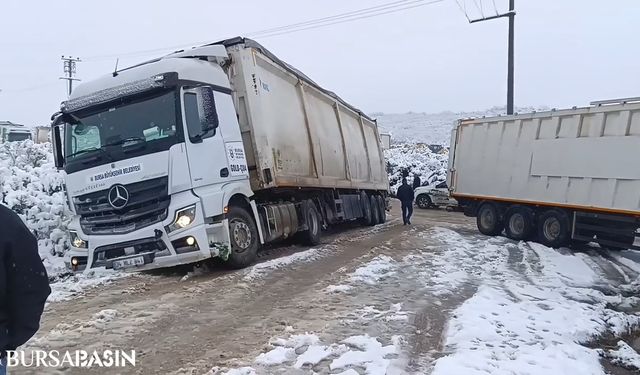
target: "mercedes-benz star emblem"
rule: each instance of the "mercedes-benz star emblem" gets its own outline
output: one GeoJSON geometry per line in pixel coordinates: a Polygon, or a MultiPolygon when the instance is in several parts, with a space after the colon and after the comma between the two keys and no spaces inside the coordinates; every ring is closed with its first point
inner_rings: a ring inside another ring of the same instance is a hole
{"type": "Polygon", "coordinates": [[[111,187],[108,194],[108,200],[111,206],[115,209],[120,209],[124,208],[127,204],[129,200],[129,193],[127,189],[122,185],[118,184],[111,187]]]}

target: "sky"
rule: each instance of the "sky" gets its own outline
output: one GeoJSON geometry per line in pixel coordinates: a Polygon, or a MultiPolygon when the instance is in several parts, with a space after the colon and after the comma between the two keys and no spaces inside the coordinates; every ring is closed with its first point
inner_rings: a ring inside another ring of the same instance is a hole
{"type": "MultiPolygon", "coordinates": [[[[61,55],[79,56],[83,61],[77,64],[77,78],[87,81],[113,71],[118,56],[121,68],[177,49],[266,29],[389,3],[394,0],[249,0],[229,2],[210,0],[117,0],[103,1],[69,0],[0,0],[0,120],[7,120],[32,126],[48,124],[50,115],[59,109],[60,102],[66,98],[66,83],[57,78],[63,75],[61,55]]],[[[455,0],[444,1],[398,12],[310,30],[256,39],[278,56],[365,112],[401,113],[480,110],[506,104],[507,18],[470,24],[455,0]]],[[[640,96],[640,49],[636,48],[640,25],[640,0],[517,0],[516,5],[515,36],[515,106],[548,106],[557,108],[588,105],[592,100],[640,96]]],[[[495,13],[491,0],[458,0],[472,18],[482,16],[476,4],[481,5],[485,15],[495,13]]],[[[508,0],[495,0],[497,9],[505,12],[508,0]]]]}

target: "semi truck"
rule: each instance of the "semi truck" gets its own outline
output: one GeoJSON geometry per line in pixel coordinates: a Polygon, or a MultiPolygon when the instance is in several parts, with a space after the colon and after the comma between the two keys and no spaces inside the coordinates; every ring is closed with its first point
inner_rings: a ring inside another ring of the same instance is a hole
{"type": "Polygon", "coordinates": [[[464,209],[466,215],[476,217],[479,231],[492,236],[503,234],[514,240],[534,240],[551,247],[560,247],[593,242],[610,249],[639,249],[637,240],[640,220],[640,98],[592,102],[590,107],[484,118],[459,120],[452,132],[448,179],[451,194],[464,209]]]}
{"type": "Polygon", "coordinates": [[[0,143],[21,141],[28,140],[32,139],[32,134],[30,129],[22,125],[17,124],[7,121],[0,121],[0,143]]]}
{"type": "Polygon", "coordinates": [[[385,221],[388,180],[376,121],[280,59],[254,40],[238,37],[182,51],[114,72],[96,80],[80,84],[52,117],[52,140],[57,167],[64,171],[69,207],[73,215],[69,228],[70,246],[66,259],[68,266],[76,270],[96,268],[142,270],[193,263],[217,256],[233,268],[245,267],[253,263],[261,245],[293,237],[309,245],[319,244],[322,228],[354,220],[372,226],[385,221]]]}

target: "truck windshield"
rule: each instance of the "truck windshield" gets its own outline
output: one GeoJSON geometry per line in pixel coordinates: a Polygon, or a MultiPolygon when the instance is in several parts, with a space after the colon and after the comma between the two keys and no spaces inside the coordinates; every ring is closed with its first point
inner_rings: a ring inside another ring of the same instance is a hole
{"type": "Polygon", "coordinates": [[[16,141],[21,141],[31,139],[31,135],[29,133],[21,132],[9,132],[7,136],[7,141],[11,142],[16,141]]]}
{"type": "Polygon", "coordinates": [[[65,171],[69,173],[107,163],[142,155],[166,150],[174,144],[180,142],[183,137],[178,116],[176,91],[167,91],[140,98],[119,100],[116,104],[112,104],[67,115],[64,134],[65,142],[65,171]]]}

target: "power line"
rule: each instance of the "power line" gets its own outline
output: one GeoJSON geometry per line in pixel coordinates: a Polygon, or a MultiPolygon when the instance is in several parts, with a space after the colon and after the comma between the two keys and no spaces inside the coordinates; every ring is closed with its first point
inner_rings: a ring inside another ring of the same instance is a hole
{"type": "Polygon", "coordinates": [[[253,32],[246,34],[249,36],[255,36],[261,34],[268,34],[292,28],[297,28],[319,23],[356,16],[387,9],[419,2],[424,2],[425,0],[402,0],[371,7],[357,10],[321,18],[314,19],[302,22],[287,25],[253,32]]]}
{"type": "Polygon", "coordinates": [[[369,15],[360,16],[360,17],[351,18],[344,20],[321,24],[303,28],[301,28],[285,31],[278,33],[269,34],[260,36],[262,39],[296,32],[318,28],[338,24],[374,17],[387,14],[394,13],[406,10],[424,6],[439,3],[446,0],[432,0],[434,1],[426,2],[422,3],[395,9],[369,15]]]}
{"type": "MultiPolygon", "coordinates": [[[[430,1],[422,0],[403,0],[386,3],[373,7],[364,8],[352,11],[305,21],[287,25],[245,33],[244,35],[264,38],[287,34],[322,27],[378,16],[442,2],[446,0],[434,0],[430,1]]],[[[180,48],[184,48],[189,45],[200,45],[210,43],[212,41],[203,41],[195,43],[187,43],[161,48],[137,51],[127,53],[93,56],[85,58],[85,61],[93,61],[104,60],[119,57],[124,57],[145,56],[155,52],[156,53],[180,48]]]]}

